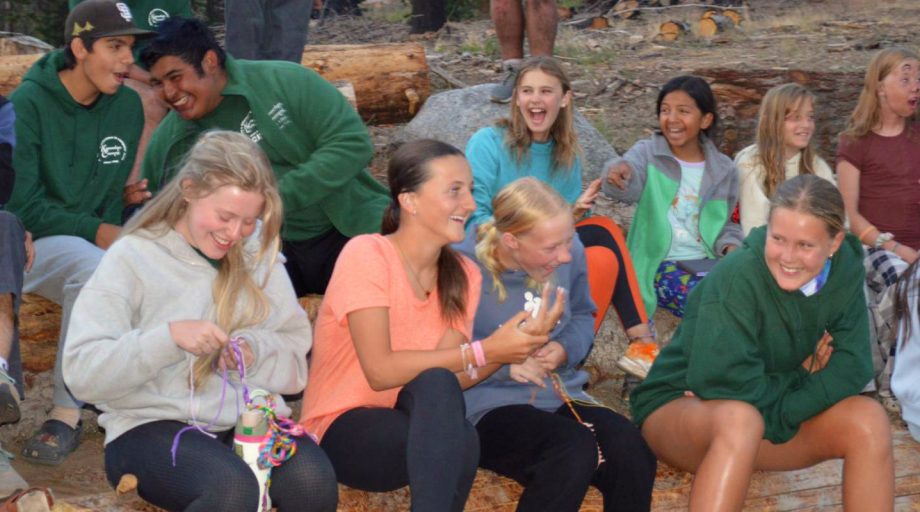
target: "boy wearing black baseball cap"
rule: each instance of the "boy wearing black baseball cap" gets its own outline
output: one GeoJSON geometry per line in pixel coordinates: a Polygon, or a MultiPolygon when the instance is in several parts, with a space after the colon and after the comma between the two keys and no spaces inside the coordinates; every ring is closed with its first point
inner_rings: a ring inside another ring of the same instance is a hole
{"type": "Polygon", "coordinates": [[[121,86],[134,59],[130,50],[136,39],[152,33],[136,27],[130,9],[122,2],[111,0],[87,0],[78,5],[68,16],[65,27],[65,48],[49,53],[34,64],[10,98],[17,112],[16,127],[17,144],[12,158],[17,178],[7,208],[18,216],[35,238],[36,258],[31,271],[24,276],[23,292],[37,294],[62,305],[62,329],[55,372],[54,407],[49,418],[23,449],[22,456],[32,462],[57,465],[79,444],[81,403],[68,393],[61,372],[64,337],[74,299],[119,231],[123,187],[135,160],[145,116],[137,93],[121,86]]]}

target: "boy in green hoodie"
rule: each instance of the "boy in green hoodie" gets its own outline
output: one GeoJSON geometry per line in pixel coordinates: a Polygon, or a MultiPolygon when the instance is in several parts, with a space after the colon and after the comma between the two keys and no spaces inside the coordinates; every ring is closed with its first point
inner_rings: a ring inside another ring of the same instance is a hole
{"type": "Polygon", "coordinates": [[[70,310],[83,284],[91,275],[105,250],[119,235],[123,188],[133,165],[144,120],[141,102],[135,92],[121,86],[134,59],[130,50],[136,37],[151,33],[135,27],[129,7],[113,0],[86,0],[69,13],[65,26],[66,49],[53,51],[34,64],[10,98],[16,109],[16,145],[12,159],[17,175],[8,209],[17,215],[35,238],[36,258],[31,272],[24,275],[23,292],[37,294],[62,305],[62,329],[55,371],[54,407],[49,418],[23,449],[23,458],[38,463],[57,465],[79,444],[81,404],[67,391],[61,372],[61,357],[70,310]]]}
{"type": "Polygon", "coordinates": [[[237,60],[225,54],[203,22],[191,19],[171,18],[160,25],[157,36],[149,41],[141,55],[142,64],[151,72],[152,83],[175,111],[169,113],[152,136],[142,167],[142,176],[154,194],[173,176],[184,155],[205,129],[238,130],[258,143],[269,158],[277,180],[284,209],[282,240],[287,270],[297,294],[324,293],[340,250],[352,236],[379,231],[384,208],[389,202],[388,191],[365,170],[374,150],[362,120],[337,89],[311,70],[290,62],[237,60]]]}

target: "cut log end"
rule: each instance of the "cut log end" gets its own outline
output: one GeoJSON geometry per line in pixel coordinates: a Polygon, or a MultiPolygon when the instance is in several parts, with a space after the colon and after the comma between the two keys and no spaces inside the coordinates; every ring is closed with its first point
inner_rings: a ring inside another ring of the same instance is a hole
{"type": "Polygon", "coordinates": [[[712,37],[718,34],[723,33],[734,26],[730,18],[719,15],[713,15],[709,17],[701,19],[699,23],[699,33],[704,37],[712,37]]]}
{"type": "Polygon", "coordinates": [[[610,25],[608,19],[602,16],[597,16],[592,19],[590,24],[587,28],[594,29],[602,29],[609,28],[610,25]]]}
{"type": "Polygon", "coordinates": [[[659,28],[659,38],[666,41],[675,41],[685,34],[690,32],[690,25],[687,23],[682,21],[670,20],[661,24],[659,28]]]}
{"type": "Polygon", "coordinates": [[[641,12],[638,10],[639,4],[638,0],[620,0],[613,8],[610,13],[611,16],[623,19],[635,19],[639,17],[641,12]]]}

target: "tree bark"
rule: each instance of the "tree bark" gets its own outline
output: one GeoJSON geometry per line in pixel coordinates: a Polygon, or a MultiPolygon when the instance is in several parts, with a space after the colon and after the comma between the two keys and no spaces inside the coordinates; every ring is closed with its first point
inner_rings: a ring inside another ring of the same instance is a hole
{"type": "Polygon", "coordinates": [[[411,119],[430,94],[430,84],[424,47],[416,43],[394,43],[389,44],[339,45],[309,45],[305,47],[302,64],[313,69],[328,80],[348,80],[354,87],[358,111],[367,124],[403,123],[411,119]]]}

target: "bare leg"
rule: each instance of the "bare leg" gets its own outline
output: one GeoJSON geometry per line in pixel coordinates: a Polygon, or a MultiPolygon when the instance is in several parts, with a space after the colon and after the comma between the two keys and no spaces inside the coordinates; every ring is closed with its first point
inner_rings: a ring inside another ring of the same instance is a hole
{"type": "Polygon", "coordinates": [[[825,460],[840,458],[844,459],[843,490],[844,509],[848,511],[891,511],[894,506],[894,466],[890,427],[887,415],[879,403],[867,397],[855,396],[843,400],[802,424],[798,433],[788,442],[778,445],[763,440],[755,464],[756,469],[773,470],[784,470],[804,468],[825,460]]]}
{"type": "Polygon", "coordinates": [[[499,44],[502,60],[517,59],[523,59],[524,16],[520,0],[491,0],[490,7],[490,12],[499,44]]]}
{"type": "Polygon", "coordinates": [[[695,397],[684,397],[664,405],[647,418],[642,427],[642,433],[654,453],[663,461],[678,468],[696,473],[690,497],[690,511],[741,511],[764,430],[763,422],[759,411],[745,402],[730,400],[703,401],[695,397]]]}
{"type": "Polygon", "coordinates": [[[558,21],[558,13],[554,0],[527,0],[526,25],[526,33],[531,56],[552,56],[558,21]]]}

